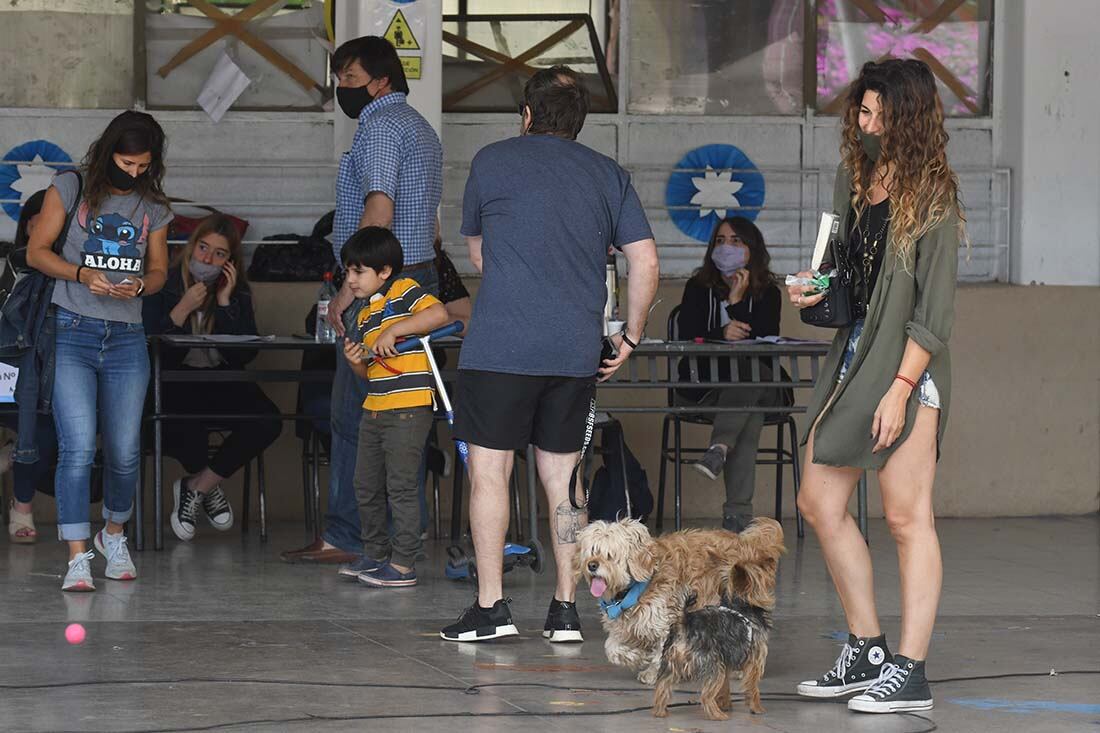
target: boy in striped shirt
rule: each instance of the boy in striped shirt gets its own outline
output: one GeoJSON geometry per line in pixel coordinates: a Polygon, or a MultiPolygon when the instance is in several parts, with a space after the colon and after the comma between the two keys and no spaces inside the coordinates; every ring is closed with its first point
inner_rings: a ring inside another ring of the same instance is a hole
{"type": "Polygon", "coordinates": [[[389,229],[366,226],[346,241],[341,253],[348,285],[357,302],[369,301],[352,315],[353,323],[347,325],[344,352],[352,370],[369,384],[360,426],[354,480],[363,531],[364,553],[358,580],[373,587],[405,587],[417,584],[414,561],[421,548],[417,474],[434,413],[433,377],[422,346],[398,355],[395,347],[399,339],[426,334],[448,322],[445,307],[412,279],[399,277],[404,263],[401,245],[389,229]],[[393,537],[387,532],[387,497],[393,516],[393,537]]]}

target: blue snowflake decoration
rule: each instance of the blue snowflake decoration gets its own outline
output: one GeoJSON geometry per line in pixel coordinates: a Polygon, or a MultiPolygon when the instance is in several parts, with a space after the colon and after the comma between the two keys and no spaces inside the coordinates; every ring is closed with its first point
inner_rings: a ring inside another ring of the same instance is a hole
{"type": "Polygon", "coordinates": [[[707,242],[718,222],[728,216],[739,215],[754,221],[765,198],[765,180],[751,159],[736,146],[725,144],[710,144],[692,150],[682,158],[669,178],[666,190],[666,204],[671,218],[681,232],[701,242],[707,242]]]}
{"type": "Polygon", "coordinates": [[[60,147],[46,140],[39,139],[20,144],[7,152],[0,161],[0,200],[6,201],[2,205],[5,213],[12,219],[17,221],[24,201],[37,191],[48,187],[54,173],[63,170],[74,168],[74,165],[64,165],[72,162],[71,156],[60,147]],[[36,161],[49,162],[49,166],[27,164],[28,161],[36,161]],[[4,165],[4,161],[15,161],[4,165]]]}

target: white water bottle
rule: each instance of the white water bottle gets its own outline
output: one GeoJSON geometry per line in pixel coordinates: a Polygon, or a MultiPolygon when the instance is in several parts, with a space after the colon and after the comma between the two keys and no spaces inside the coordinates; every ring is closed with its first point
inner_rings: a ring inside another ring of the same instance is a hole
{"type": "Polygon", "coordinates": [[[328,313],[331,300],[336,297],[337,292],[333,283],[333,273],[327,271],[324,275],[323,283],[318,295],[315,334],[315,341],[321,343],[335,343],[337,335],[335,328],[328,322],[328,313]]]}

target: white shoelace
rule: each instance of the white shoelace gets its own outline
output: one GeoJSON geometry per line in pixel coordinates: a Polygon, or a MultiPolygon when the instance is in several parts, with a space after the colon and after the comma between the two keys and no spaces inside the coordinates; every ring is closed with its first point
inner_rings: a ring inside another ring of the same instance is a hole
{"type": "Polygon", "coordinates": [[[842,680],[858,656],[858,650],[846,642],[830,673],[826,673],[826,678],[831,674],[836,678],[842,680]]]}
{"type": "Polygon", "coordinates": [[[197,511],[203,498],[196,492],[186,489],[186,495],[181,498],[181,512],[184,518],[194,525],[197,515],[197,511]]]}
{"type": "Polygon", "coordinates": [[[78,564],[81,563],[88,563],[95,558],[95,553],[91,551],[88,551],[75,557],[69,562],[69,568],[70,570],[78,564]]]}
{"type": "Polygon", "coordinates": [[[868,688],[867,694],[881,698],[894,694],[900,689],[907,679],[908,671],[893,663],[887,662],[881,668],[879,677],[869,690],[868,688]]]}
{"type": "Polygon", "coordinates": [[[107,552],[108,558],[108,562],[113,564],[117,561],[130,561],[125,535],[121,534],[115,535],[110,534],[105,531],[103,532],[104,542],[104,548],[107,552]]]}

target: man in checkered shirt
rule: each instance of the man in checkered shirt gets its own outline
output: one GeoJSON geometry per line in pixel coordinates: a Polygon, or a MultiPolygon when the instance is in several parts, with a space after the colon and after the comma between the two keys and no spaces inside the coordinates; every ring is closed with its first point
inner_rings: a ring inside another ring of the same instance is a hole
{"type": "MultiPolygon", "coordinates": [[[[410,277],[430,293],[438,295],[438,277],[434,264],[434,242],[437,213],[442,191],[442,149],[438,135],[424,117],[407,103],[408,84],[396,50],[384,37],[368,36],[344,42],[336,51],[331,62],[339,82],[335,95],[342,112],[359,123],[351,148],[341,156],[336,184],[337,204],[332,238],[337,263],[346,240],[362,227],[375,226],[389,228],[401,243],[404,259],[401,277],[410,277]]],[[[362,552],[361,532],[356,495],[352,485],[361,408],[366,395],[366,382],[353,375],[341,353],[337,356],[331,406],[332,441],[328,506],[323,537],[305,548],[282,553],[282,559],[293,562],[343,563],[342,574],[355,577],[362,552]]],[[[357,314],[364,304],[354,302],[346,284],[330,303],[328,317],[341,339],[345,332],[344,314],[357,314]]]]}

